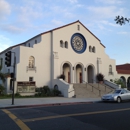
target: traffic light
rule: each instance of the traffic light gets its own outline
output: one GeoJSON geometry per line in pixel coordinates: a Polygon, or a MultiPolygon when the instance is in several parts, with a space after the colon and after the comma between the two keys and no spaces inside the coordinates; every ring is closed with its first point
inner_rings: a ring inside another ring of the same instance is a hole
{"type": "Polygon", "coordinates": [[[11,66],[11,51],[7,51],[9,52],[5,53],[5,63],[7,66],[7,67],[11,66]]]}

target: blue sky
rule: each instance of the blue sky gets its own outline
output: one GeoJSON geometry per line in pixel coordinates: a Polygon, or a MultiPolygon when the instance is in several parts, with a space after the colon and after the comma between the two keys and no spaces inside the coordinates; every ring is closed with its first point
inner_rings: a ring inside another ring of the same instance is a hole
{"type": "Polygon", "coordinates": [[[60,26],[74,22],[78,20],[84,24],[90,31],[100,39],[102,44],[106,46],[105,52],[112,58],[116,60],[116,64],[121,64],[130,63],[130,57],[129,59],[130,53],[130,23],[122,26],[116,24],[114,20],[115,16],[119,15],[124,16],[130,18],[130,10],[129,6],[130,4],[130,0],[0,0],[0,52],[10,46],[18,44],[24,42],[29,39],[38,34],[60,26]]]}

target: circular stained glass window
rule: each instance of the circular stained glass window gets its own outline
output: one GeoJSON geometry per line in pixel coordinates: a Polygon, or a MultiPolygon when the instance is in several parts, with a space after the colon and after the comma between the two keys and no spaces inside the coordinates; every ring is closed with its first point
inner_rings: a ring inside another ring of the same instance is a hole
{"type": "Polygon", "coordinates": [[[87,46],[86,41],[83,35],[82,35],[78,33],[74,34],[71,38],[71,45],[74,51],[78,53],[83,53],[86,49],[87,46]]]}

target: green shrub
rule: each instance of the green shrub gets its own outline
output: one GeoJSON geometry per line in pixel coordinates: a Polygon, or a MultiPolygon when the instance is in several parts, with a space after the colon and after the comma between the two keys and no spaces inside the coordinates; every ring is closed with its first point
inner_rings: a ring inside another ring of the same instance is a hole
{"type": "Polygon", "coordinates": [[[113,79],[110,79],[111,82],[113,82],[113,79]]]}
{"type": "Polygon", "coordinates": [[[62,74],[57,78],[65,80],[65,76],[66,75],[62,74]]]}
{"type": "Polygon", "coordinates": [[[115,83],[122,86],[120,87],[122,88],[126,88],[126,86],[122,80],[120,79],[115,79],[114,82],[115,83]]]}
{"type": "Polygon", "coordinates": [[[34,95],[37,97],[44,97],[57,96],[62,93],[58,90],[56,89],[51,89],[47,86],[42,86],[44,87],[36,88],[36,92],[38,92],[34,95]]]}
{"type": "Polygon", "coordinates": [[[39,97],[38,93],[35,93],[35,97],[39,97]]]}
{"type": "Polygon", "coordinates": [[[21,96],[20,93],[16,92],[18,93],[15,93],[15,97],[20,97],[21,96]]]}
{"type": "Polygon", "coordinates": [[[5,95],[7,94],[4,93],[0,94],[0,96],[7,96],[5,95]]]}
{"type": "Polygon", "coordinates": [[[50,88],[47,86],[42,86],[44,87],[36,88],[35,90],[37,93],[36,92],[35,96],[40,97],[45,97],[50,95],[50,88]]]}
{"type": "Polygon", "coordinates": [[[0,83],[0,96],[4,91],[5,90],[4,85],[3,87],[0,83]]]}
{"type": "Polygon", "coordinates": [[[58,89],[53,89],[54,96],[59,96],[57,95],[61,94],[61,91],[57,90],[58,89]]]}
{"type": "Polygon", "coordinates": [[[12,97],[12,94],[8,94],[5,96],[9,97],[12,97]]]}
{"type": "Polygon", "coordinates": [[[39,92],[40,90],[40,88],[35,88],[35,92],[39,92]]]}
{"type": "Polygon", "coordinates": [[[100,73],[98,73],[96,77],[98,81],[103,81],[104,79],[104,75],[100,73]]]}
{"type": "Polygon", "coordinates": [[[50,88],[47,86],[43,86],[43,89],[45,93],[46,94],[50,92],[50,88]]]}

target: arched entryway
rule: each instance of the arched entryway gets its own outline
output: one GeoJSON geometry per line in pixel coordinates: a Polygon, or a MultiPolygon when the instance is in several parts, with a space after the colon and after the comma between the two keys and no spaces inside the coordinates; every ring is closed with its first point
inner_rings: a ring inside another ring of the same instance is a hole
{"type": "Polygon", "coordinates": [[[87,67],[87,71],[88,83],[93,83],[94,81],[93,82],[94,78],[94,70],[92,65],[90,65],[87,67]]]}
{"type": "Polygon", "coordinates": [[[69,83],[71,83],[71,68],[69,64],[68,63],[64,63],[63,66],[63,73],[65,76],[65,81],[69,83]]]}
{"type": "Polygon", "coordinates": [[[120,78],[125,86],[126,86],[126,80],[124,76],[121,76],[120,78]]]}
{"type": "Polygon", "coordinates": [[[82,83],[83,81],[83,70],[82,65],[78,64],[76,66],[76,83],[82,83]]]}
{"type": "Polygon", "coordinates": [[[127,82],[127,87],[130,91],[130,77],[128,77],[127,82]]]}

